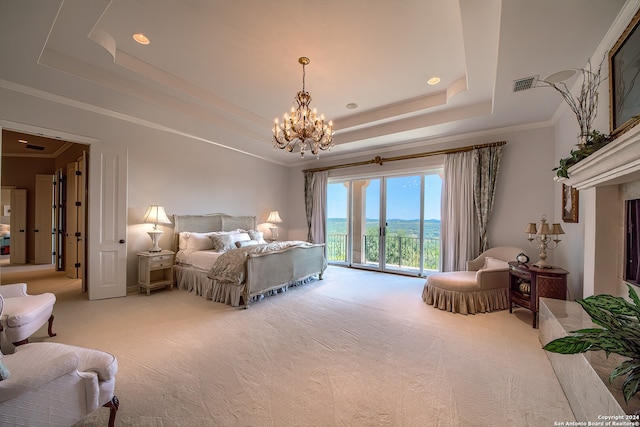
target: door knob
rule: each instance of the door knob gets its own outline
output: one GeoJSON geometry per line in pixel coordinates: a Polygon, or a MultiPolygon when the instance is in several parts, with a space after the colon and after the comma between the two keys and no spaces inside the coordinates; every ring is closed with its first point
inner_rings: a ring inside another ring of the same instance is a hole
{"type": "Polygon", "coordinates": [[[119,242],[120,244],[124,244],[125,242],[125,240],[124,239],[120,239],[119,242]]]}

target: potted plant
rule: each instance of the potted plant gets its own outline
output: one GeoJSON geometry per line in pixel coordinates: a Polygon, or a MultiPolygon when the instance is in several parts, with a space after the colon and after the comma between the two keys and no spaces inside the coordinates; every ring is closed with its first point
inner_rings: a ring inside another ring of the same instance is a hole
{"type": "Polygon", "coordinates": [[[592,296],[577,301],[590,316],[593,322],[601,327],[588,328],[571,332],[568,336],[551,341],[543,347],[547,351],[564,354],[574,354],[602,350],[606,353],[607,357],[612,353],[628,358],[620,364],[610,373],[609,379],[611,383],[615,378],[626,375],[622,388],[623,395],[626,403],[637,393],[640,387],[640,299],[631,286],[628,284],[630,302],[621,297],[616,297],[604,294],[592,296]]]}
{"type": "Polygon", "coordinates": [[[594,130],[587,135],[586,139],[582,140],[580,144],[577,145],[578,149],[571,150],[569,157],[560,159],[559,166],[553,169],[558,177],[564,178],[568,178],[568,170],[569,168],[609,143],[611,139],[610,135],[606,135],[594,130]]]}

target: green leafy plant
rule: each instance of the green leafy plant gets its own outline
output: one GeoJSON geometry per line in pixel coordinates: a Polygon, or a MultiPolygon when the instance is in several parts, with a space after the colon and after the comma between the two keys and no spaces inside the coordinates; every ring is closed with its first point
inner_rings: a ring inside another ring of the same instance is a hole
{"type": "Polygon", "coordinates": [[[623,395],[626,403],[640,390],[640,299],[631,286],[627,284],[629,291],[630,302],[621,297],[616,297],[609,295],[596,295],[577,301],[590,316],[593,322],[603,328],[590,328],[573,331],[568,336],[551,341],[543,347],[547,351],[564,354],[574,354],[602,350],[606,353],[607,357],[612,353],[618,354],[629,359],[622,362],[610,374],[609,379],[611,383],[615,378],[626,375],[626,379],[622,386],[623,395]]]}
{"type": "Polygon", "coordinates": [[[577,149],[571,150],[569,157],[560,159],[559,166],[553,169],[558,177],[565,178],[569,177],[568,169],[575,164],[589,156],[609,143],[612,139],[610,135],[603,134],[593,129],[581,143],[577,144],[577,149]]]}

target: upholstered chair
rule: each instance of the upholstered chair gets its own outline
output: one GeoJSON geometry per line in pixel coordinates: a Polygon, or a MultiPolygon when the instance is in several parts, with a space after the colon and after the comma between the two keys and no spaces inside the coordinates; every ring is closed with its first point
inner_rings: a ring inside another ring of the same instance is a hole
{"type": "MultiPolygon", "coordinates": [[[[16,347],[13,354],[6,355],[0,354],[0,425],[71,426],[101,406],[109,408],[110,412],[108,426],[113,427],[119,402],[114,393],[115,381],[118,365],[114,355],[102,351],[55,343],[32,343],[16,347]]],[[[2,315],[5,300],[0,295],[0,315],[2,315]]]]}
{"type": "Polygon", "coordinates": [[[487,250],[474,259],[467,261],[467,270],[463,271],[432,273],[428,276],[423,289],[422,297],[425,302],[439,309],[462,314],[472,314],[507,309],[508,305],[509,270],[508,261],[514,261],[519,253],[524,252],[521,248],[513,247],[496,247],[487,250]]]}
{"type": "Polygon", "coordinates": [[[55,343],[31,343],[16,347],[15,354],[3,355],[0,360],[9,377],[0,381],[0,425],[71,426],[102,406],[110,408],[109,427],[114,425],[119,402],[114,393],[117,368],[117,359],[111,354],[102,351],[55,343]]]}
{"type": "Polygon", "coordinates": [[[56,335],[52,330],[52,326],[54,317],[52,314],[56,298],[53,293],[45,293],[33,295],[27,294],[27,285],[24,283],[8,284],[0,286],[0,294],[4,299],[4,309],[3,313],[0,317],[0,332],[4,332],[8,341],[17,346],[28,343],[28,338],[37,331],[48,321],[48,334],[51,338],[56,335]]]}

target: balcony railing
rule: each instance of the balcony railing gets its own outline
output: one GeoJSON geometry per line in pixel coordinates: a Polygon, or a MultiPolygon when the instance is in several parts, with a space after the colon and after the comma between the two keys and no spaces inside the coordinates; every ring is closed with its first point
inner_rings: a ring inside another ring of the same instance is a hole
{"type": "MultiPolygon", "coordinates": [[[[386,235],[386,254],[385,265],[400,268],[415,269],[419,268],[420,252],[420,238],[400,236],[386,235]]],[[[327,250],[329,262],[347,262],[348,234],[328,234],[327,239],[327,250]]],[[[424,250],[423,269],[438,271],[440,256],[440,238],[424,238],[424,250]]],[[[352,262],[359,264],[368,263],[377,265],[380,259],[379,254],[379,236],[364,235],[362,239],[363,257],[361,261],[356,260],[352,262]]]]}

